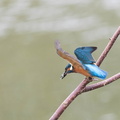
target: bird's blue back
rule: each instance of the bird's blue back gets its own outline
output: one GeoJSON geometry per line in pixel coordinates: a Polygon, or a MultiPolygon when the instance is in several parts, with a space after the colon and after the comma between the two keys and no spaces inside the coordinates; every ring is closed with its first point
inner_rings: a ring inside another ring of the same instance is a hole
{"type": "Polygon", "coordinates": [[[102,70],[97,66],[93,64],[84,64],[85,69],[93,76],[103,79],[105,79],[107,75],[107,72],[103,70],[102,70]]]}

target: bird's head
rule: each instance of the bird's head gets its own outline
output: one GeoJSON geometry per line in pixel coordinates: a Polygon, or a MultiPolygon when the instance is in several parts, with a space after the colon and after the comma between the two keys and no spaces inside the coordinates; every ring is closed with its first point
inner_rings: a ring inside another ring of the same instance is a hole
{"type": "Polygon", "coordinates": [[[72,64],[68,64],[65,68],[65,72],[62,74],[60,78],[63,79],[66,75],[70,73],[74,73],[74,66],[73,68],[72,64]]]}

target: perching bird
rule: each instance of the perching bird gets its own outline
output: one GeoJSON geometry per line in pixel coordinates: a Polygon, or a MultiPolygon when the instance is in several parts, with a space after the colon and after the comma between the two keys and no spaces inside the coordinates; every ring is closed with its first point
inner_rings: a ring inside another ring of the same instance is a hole
{"type": "Polygon", "coordinates": [[[67,74],[72,73],[78,73],[83,74],[83,75],[92,79],[93,77],[97,77],[101,79],[105,79],[107,75],[107,72],[103,70],[102,70],[96,65],[95,64],[96,61],[94,59],[91,54],[98,48],[96,47],[80,47],[76,49],[75,48],[74,54],[77,56],[75,57],[64,51],[62,49],[60,46],[60,44],[58,40],[57,42],[56,40],[55,45],[57,52],[57,54],[61,57],[67,60],[70,63],[65,67],[65,71],[62,75],[61,78],[63,79],[67,74]]]}

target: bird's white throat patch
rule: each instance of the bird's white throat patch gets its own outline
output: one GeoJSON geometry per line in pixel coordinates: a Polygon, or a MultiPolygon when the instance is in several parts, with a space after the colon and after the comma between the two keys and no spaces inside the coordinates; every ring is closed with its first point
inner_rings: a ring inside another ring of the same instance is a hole
{"type": "Polygon", "coordinates": [[[73,70],[73,66],[71,64],[70,70],[73,70]]]}

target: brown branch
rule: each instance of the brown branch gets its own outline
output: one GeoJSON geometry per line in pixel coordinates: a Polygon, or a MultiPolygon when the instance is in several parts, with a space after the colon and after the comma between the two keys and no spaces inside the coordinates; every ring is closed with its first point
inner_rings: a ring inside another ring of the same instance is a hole
{"type": "Polygon", "coordinates": [[[51,117],[49,120],[57,120],[64,111],[69,105],[77,96],[83,92],[84,88],[90,81],[89,81],[86,79],[84,79],[72,93],[68,96],[58,108],[55,112],[51,117]]]}
{"type": "Polygon", "coordinates": [[[120,78],[120,73],[117,74],[103,81],[90,85],[85,87],[84,91],[82,92],[86,92],[99,88],[104,87],[104,86],[109,84],[115,81],[120,78]]]}
{"type": "Polygon", "coordinates": [[[96,63],[96,65],[100,66],[102,62],[107,55],[113,45],[120,33],[120,25],[113,35],[106,47],[98,59],[96,63]]]}
{"type": "MultiPolygon", "coordinates": [[[[57,120],[64,111],[77,96],[82,93],[85,92],[101,87],[106,85],[114,81],[119,78],[120,78],[120,73],[119,73],[114,76],[108,79],[98,83],[90,85],[86,87],[86,86],[90,81],[88,79],[84,79],[72,93],[67,97],[55,112],[51,117],[49,120],[57,120]]],[[[120,32],[120,27],[119,27],[114,34],[110,40],[104,51],[103,51],[96,64],[99,66],[102,62],[110,50],[118,36],[119,36],[120,32]]]]}

